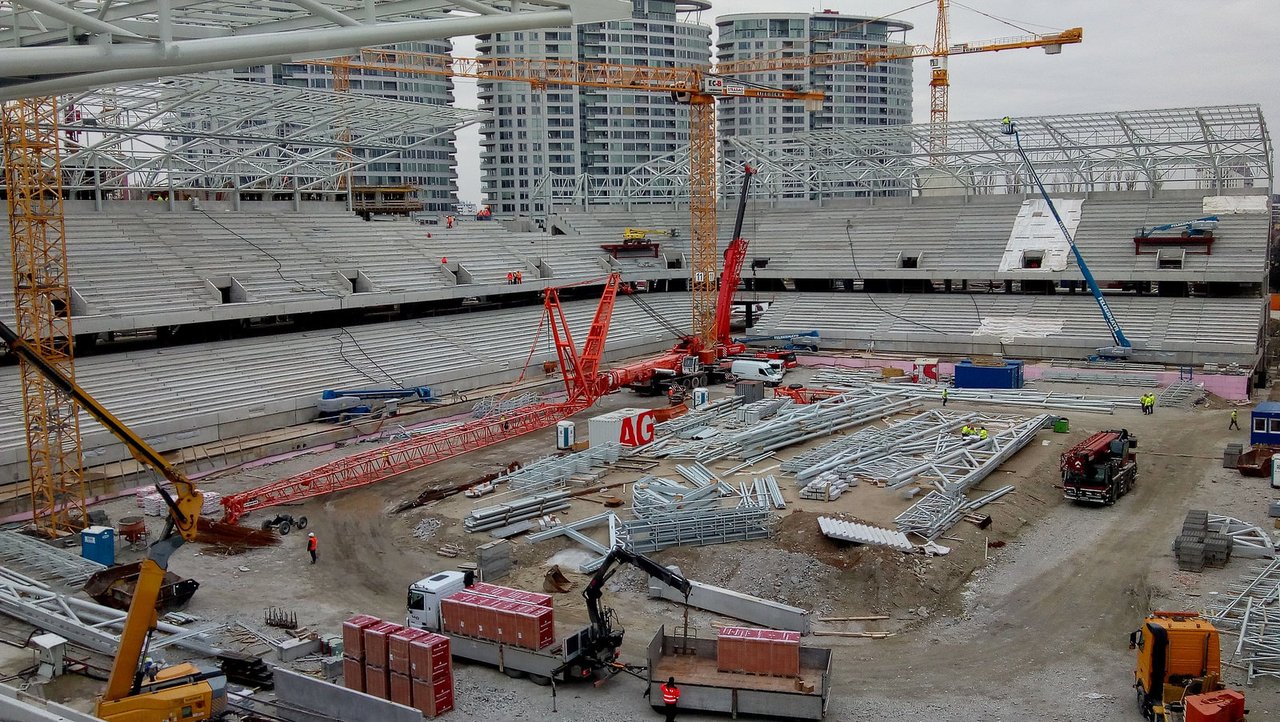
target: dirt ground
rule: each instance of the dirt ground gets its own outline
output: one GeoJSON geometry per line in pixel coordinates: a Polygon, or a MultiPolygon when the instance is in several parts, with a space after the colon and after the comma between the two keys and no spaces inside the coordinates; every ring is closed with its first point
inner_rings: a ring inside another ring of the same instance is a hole
{"type": "MultiPolygon", "coordinates": [[[[1247,569],[1245,560],[1200,575],[1176,571],[1170,545],[1188,509],[1207,508],[1267,527],[1268,484],[1221,468],[1222,447],[1229,441],[1247,441],[1247,433],[1225,431],[1229,412],[1220,407],[1194,410],[1158,409],[1153,417],[1122,409],[1112,416],[1075,413],[1068,434],[1045,432],[980,486],[984,490],[1013,483],[1017,491],[982,509],[994,519],[986,531],[961,521],[942,541],[952,553],[933,557],[836,544],[817,531],[816,515],[840,513],[887,526],[909,503],[896,492],[862,484],[833,503],[799,500],[790,477],[779,477],[788,503],[770,540],[699,548],[677,548],[653,555],[664,564],[678,564],[690,578],[816,610],[815,616],[891,615],[885,623],[814,623],[817,629],[892,631],[895,636],[878,640],[815,636],[805,642],[836,650],[829,720],[1139,720],[1131,687],[1133,659],[1126,638],[1150,608],[1198,608],[1247,569]],[[1124,427],[1139,436],[1140,473],[1137,488],[1111,508],[1074,507],[1061,499],[1057,463],[1061,451],[1096,430],[1124,427]]],[[[477,501],[458,497],[393,516],[388,510],[431,485],[463,481],[554,452],[553,431],[547,430],[366,488],[309,501],[281,511],[306,515],[320,542],[320,562],[308,564],[304,534],[292,533],[279,546],[226,557],[194,545],[175,554],[170,568],[203,584],[186,611],[208,622],[244,622],[260,628],[265,608],[286,607],[311,629],[337,635],[342,619],[359,612],[395,619],[402,617],[409,583],[466,559],[489,536],[465,534],[460,521],[473,507],[495,503],[492,495],[477,501]],[[447,542],[469,550],[455,561],[434,553],[447,542]],[[412,532],[426,518],[440,524],[426,540],[412,532]]],[[[480,666],[458,665],[459,717],[504,720],[653,719],[639,681],[622,675],[600,688],[560,686],[553,701],[549,691],[480,666]]],[[[628,629],[624,657],[642,664],[643,648],[660,624],[678,624],[683,612],[674,604],[647,599],[642,574],[624,569],[613,580],[606,598],[628,629]]],[[[562,538],[535,545],[517,542],[517,570],[501,583],[537,589],[548,563],[569,571],[590,555],[562,538]]],[[[302,470],[352,451],[348,448],[312,454],[201,484],[225,494],[302,470]]],[[[1280,713],[1280,681],[1262,680],[1244,688],[1253,720],[1280,713]]],[[[581,575],[571,574],[579,586],[556,599],[557,621],[584,624],[581,575]]],[[[628,394],[608,396],[578,419],[623,406],[655,405],[628,394]]],[[[88,708],[85,685],[48,687],[48,696],[88,708]]],[[[600,503],[580,500],[562,518],[575,519],[601,512],[600,503]]],[[[130,497],[105,506],[113,519],[138,512],[130,497]]],[[[1031,415],[1027,409],[964,405],[953,401],[948,408],[1031,415]]],[[[709,635],[717,618],[695,610],[689,623],[709,635]]],[[[1063,386],[1062,391],[1137,395],[1137,390],[1063,386]]],[[[602,483],[631,482],[640,473],[610,473],[602,483]]],[[[1243,685],[1235,670],[1228,668],[1228,683],[1243,685]]],[[[625,488],[608,492],[629,499],[625,488]]]]}

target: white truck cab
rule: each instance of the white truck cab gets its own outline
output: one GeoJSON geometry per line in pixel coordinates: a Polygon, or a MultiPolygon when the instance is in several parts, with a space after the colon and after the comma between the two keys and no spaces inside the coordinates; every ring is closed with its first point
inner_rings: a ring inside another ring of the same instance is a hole
{"type": "Polygon", "coordinates": [[[460,571],[443,571],[413,583],[408,590],[408,608],[407,626],[439,632],[441,628],[440,615],[441,600],[450,595],[466,588],[466,575],[460,571]]]}
{"type": "Polygon", "coordinates": [[[735,359],[732,363],[730,370],[733,376],[739,379],[763,381],[765,386],[776,387],[783,381],[783,370],[775,367],[769,360],[743,359],[735,359]]]}

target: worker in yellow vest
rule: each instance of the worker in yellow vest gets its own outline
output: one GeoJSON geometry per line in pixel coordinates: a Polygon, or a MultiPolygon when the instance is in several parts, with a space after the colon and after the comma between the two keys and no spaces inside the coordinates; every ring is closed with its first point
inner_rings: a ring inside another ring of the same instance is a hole
{"type": "Polygon", "coordinates": [[[1240,429],[1238,422],[1238,410],[1232,409],[1230,416],[1230,421],[1229,430],[1233,429],[1238,430],[1240,429]]]}
{"type": "Polygon", "coordinates": [[[980,440],[984,441],[988,439],[988,430],[984,427],[979,427],[978,431],[978,435],[980,440]]]}

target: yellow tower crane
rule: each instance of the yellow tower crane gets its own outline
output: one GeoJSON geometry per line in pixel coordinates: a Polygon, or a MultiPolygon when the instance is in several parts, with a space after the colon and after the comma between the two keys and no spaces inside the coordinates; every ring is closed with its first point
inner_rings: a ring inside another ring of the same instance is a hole
{"type": "MultiPolygon", "coordinates": [[[[43,96],[4,103],[2,128],[11,246],[12,275],[17,333],[27,340],[37,354],[69,379],[74,379],[71,289],[68,274],[62,197],[58,105],[56,97],[43,96]]],[[[78,406],[74,398],[52,384],[23,357],[20,370],[34,527],[41,533],[52,536],[81,529],[87,522],[78,406]]]]}
{"type": "Polygon", "coordinates": [[[949,91],[948,58],[952,56],[1017,49],[1043,48],[1047,54],[1059,54],[1064,45],[1080,43],[1083,39],[1083,29],[1079,27],[1048,34],[1030,34],[975,42],[953,43],[949,41],[949,7],[951,0],[937,0],[937,22],[933,44],[902,44],[864,50],[838,51],[781,57],[765,56],[721,63],[714,70],[719,75],[734,75],[782,70],[805,70],[817,67],[853,64],[874,65],[885,62],[925,57],[931,57],[930,99],[930,151],[935,160],[940,158],[947,142],[946,125],[949,115],[949,91]]]}
{"type": "Polygon", "coordinates": [[[499,82],[523,82],[540,89],[550,85],[580,86],[671,94],[690,106],[690,153],[689,184],[691,219],[690,243],[693,334],[701,342],[693,351],[714,355],[716,340],[715,321],[719,264],[717,237],[715,99],[728,97],[767,98],[804,101],[816,108],[824,98],[823,93],[765,88],[727,80],[701,68],[672,68],[537,58],[508,58],[500,57],[466,58],[446,55],[365,48],[349,58],[322,63],[365,71],[462,77],[499,82]]]}

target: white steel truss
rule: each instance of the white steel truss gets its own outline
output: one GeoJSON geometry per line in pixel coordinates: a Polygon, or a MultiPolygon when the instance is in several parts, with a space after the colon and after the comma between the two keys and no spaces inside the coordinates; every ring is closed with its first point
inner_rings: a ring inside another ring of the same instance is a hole
{"type": "Polygon", "coordinates": [[[61,99],[63,146],[63,187],[73,191],[90,191],[103,197],[135,191],[228,190],[328,192],[339,190],[339,181],[348,171],[393,157],[488,116],[487,112],[390,100],[364,95],[205,77],[181,76],[160,81],[71,94],[61,99]],[[352,148],[366,151],[358,157],[349,152],[352,148]]]}
{"type": "MultiPolygon", "coordinates": [[[[1022,194],[1036,192],[1010,138],[1001,134],[999,119],[949,122],[946,133],[947,145],[941,152],[930,148],[930,124],[844,128],[758,138],[726,138],[719,171],[720,194],[732,195],[741,184],[741,163],[744,159],[757,169],[751,190],[756,197],[818,199],[848,195],[872,196],[941,193],[953,195],[1022,194]]],[[[1259,105],[1226,106],[1017,118],[1022,143],[1047,188],[1059,192],[1091,192],[1123,190],[1274,188],[1271,142],[1259,105]]],[[[625,177],[609,179],[582,176],[541,178],[535,189],[535,200],[554,205],[605,203],[670,203],[687,201],[687,151],[678,151],[640,166],[625,177]]]]}
{"type": "Polygon", "coordinates": [[[303,58],[336,55],[353,48],[451,37],[625,19],[631,16],[633,3],[616,0],[245,0],[0,0],[0,100],[53,94],[179,74],[287,62],[303,58]]]}

